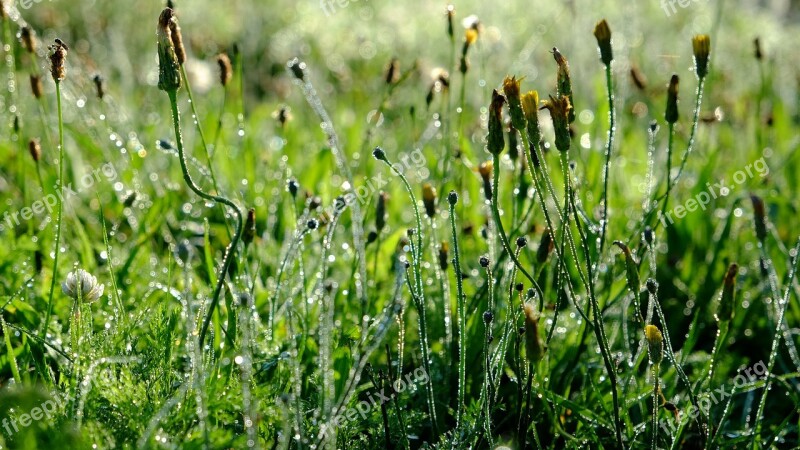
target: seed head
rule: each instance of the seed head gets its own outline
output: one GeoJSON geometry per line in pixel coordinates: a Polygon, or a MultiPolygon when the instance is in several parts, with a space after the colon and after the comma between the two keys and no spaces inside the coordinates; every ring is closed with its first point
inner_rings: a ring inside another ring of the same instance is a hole
{"type": "Polygon", "coordinates": [[[30,76],[31,90],[33,94],[36,99],[41,99],[43,92],[43,86],[41,76],[35,74],[31,74],[30,76]]]}
{"type": "Polygon", "coordinates": [[[707,75],[710,50],[710,39],[709,35],[697,35],[692,40],[692,44],[695,64],[696,74],[699,79],[703,79],[707,75]]]}
{"type": "Polygon", "coordinates": [[[539,336],[538,325],[539,317],[534,306],[530,303],[525,302],[523,308],[525,319],[525,329],[526,351],[528,359],[532,362],[537,362],[541,360],[544,355],[544,347],[539,336]]]}
{"type": "Polygon", "coordinates": [[[763,243],[766,238],[767,233],[766,226],[766,215],[764,202],[761,198],[755,195],[750,195],[754,213],[754,222],[757,239],[763,243]]]}
{"type": "Polygon", "coordinates": [[[245,245],[250,244],[254,239],[256,232],[256,223],[255,208],[249,208],[248,212],[242,239],[245,245]]]}
{"type": "Polygon", "coordinates": [[[160,90],[168,91],[177,91],[181,86],[180,62],[177,56],[173,38],[172,37],[173,32],[172,25],[174,18],[174,14],[173,10],[169,8],[165,8],[159,16],[157,30],[157,41],[159,65],[159,79],[158,86],[160,90]]]}
{"type": "Polygon", "coordinates": [[[505,102],[505,97],[494,90],[492,94],[492,98],[489,110],[487,145],[487,150],[493,155],[499,155],[502,151],[505,145],[503,129],[502,108],[505,102]]]}
{"type": "Polygon", "coordinates": [[[479,263],[481,267],[486,268],[488,268],[490,263],[490,261],[488,257],[486,256],[481,256],[479,259],[479,263]]]}
{"type": "Polygon", "coordinates": [[[544,108],[548,109],[552,118],[555,135],[555,143],[559,151],[565,152],[569,150],[570,146],[569,117],[569,113],[572,109],[568,97],[559,95],[555,98],[551,96],[544,104],[544,108]]]}
{"type": "Polygon", "coordinates": [[[516,244],[518,248],[523,248],[527,246],[527,239],[523,236],[517,237],[516,244]]]}
{"type": "Polygon", "coordinates": [[[673,74],[670,80],[667,92],[667,102],[665,115],[665,119],[668,123],[675,124],[679,118],[678,107],[679,75],[673,74]]]}
{"type": "Polygon", "coordinates": [[[41,157],[42,152],[40,142],[38,138],[31,138],[28,145],[30,154],[34,162],[38,163],[41,157]]]}
{"type": "Polygon", "coordinates": [[[381,191],[378,196],[376,207],[376,213],[375,222],[376,228],[378,232],[382,231],[386,224],[386,218],[387,214],[386,205],[389,199],[389,194],[383,191],[381,191]]]}
{"type": "Polygon", "coordinates": [[[721,297],[718,316],[721,321],[730,321],[733,317],[735,309],[735,300],[736,278],[738,271],[738,264],[732,262],[728,269],[724,279],[723,289],[721,297]]]}
{"type": "Polygon", "coordinates": [[[663,355],[663,337],[661,332],[657,326],[650,324],[645,327],[645,337],[648,343],[648,350],[652,364],[657,365],[661,362],[663,355]]]}
{"type": "Polygon", "coordinates": [[[105,94],[104,85],[104,80],[101,75],[97,74],[95,74],[92,79],[94,84],[95,84],[97,97],[101,100],[103,99],[105,94]]]}
{"type": "Polygon", "coordinates": [[[429,183],[423,183],[423,203],[425,208],[426,214],[429,218],[433,218],[436,214],[436,202],[437,196],[435,188],[429,183]]]}
{"type": "Polygon", "coordinates": [[[55,82],[58,83],[65,79],[66,75],[65,63],[68,50],[67,45],[59,39],[55,39],[54,44],[49,47],[50,52],[51,74],[55,82]]]}
{"type": "Polygon", "coordinates": [[[30,27],[26,25],[21,28],[20,33],[20,38],[26,51],[31,54],[35,54],[36,50],[37,44],[34,31],[30,27]]]}
{"type": "Polygon", "coordinates": [[[601,60],[606,66],[610,65],[613,59],[611,43],[611,31],[605,19],[603,19],[596,24],[594,30],[594,35],[597,41],[601,60]]]}
{"type": "Polygon", "coordinates": [[[62,291],[68,296],[75,300],[80,300],[86,303],[94,302],[104,293],[104,285],[97,282],[96,278],[83,269],[77,269],[67,275],[66,279],[62,284],[62,291]]]}
{"type": "Polygon", "coordinates": [[[448,201],[451,206],[455,206],[457,204],[458,200],[458,195],[455,190],[451,190],[448,195],[448,201]]]}
{"type": "Polygon", "coordinates": [[[216,59],[220,72],[220,82],[223,87],[227,86],[231,80],[233,71],[231,61],[229,57],[226,53],[219,53],[216,59]]]}

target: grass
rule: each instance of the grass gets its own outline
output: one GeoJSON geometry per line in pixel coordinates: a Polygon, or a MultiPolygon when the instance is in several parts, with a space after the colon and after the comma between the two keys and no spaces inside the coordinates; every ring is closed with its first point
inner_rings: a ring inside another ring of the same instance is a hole
{"type": "Polygon", "coordinates": [[[657,4],[539,5],[534,15],[515,6],[458,1],[454,7],[363,2],[340,6],[278,0],[269,6],[246,0],[231,4],[174,2],[183,42],[174,41],[175,26],[152,38],[163,4],[128,9],[110,4],[39,3],[7,10],[2,19],[0,165],[0,448],[410,448],[792,448],[800,445],[800,285],[796,278],[800,231],[798,59],[790,44],[798,39],[797,11],[697,1],[667,17],[657,4]],[[48,44],[59,38],[69,46],[64,80],[52,80],[48,44]],[[229,56],[230,78],[215,74],[222,53],[229,56]],[[42,76],[42,98],[31,95],[30,76],[42,76]],[[15,37],[26,26],[34,32],[36,48],[15,37]],[[42,157],[33,159],[24,144],[38,141],[42,157]]]}

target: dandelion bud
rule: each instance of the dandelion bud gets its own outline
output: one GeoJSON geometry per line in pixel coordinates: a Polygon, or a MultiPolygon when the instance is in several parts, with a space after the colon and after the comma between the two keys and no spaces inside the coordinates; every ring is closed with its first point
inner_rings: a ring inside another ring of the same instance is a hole
{"type": "Polygon", "coordinates": [[[451,190],[448,195],[448,201],[451,206],[455,206],[457,204],[458,200],[458,194],[453,190],[451,190]]]}
{"type": "Polygon", "coordinates": [[[522,130],[526,130],[526,119],[520,94],[520,82],[514,77],[510,77],[506,76],[503,83],[503,91],[508,102],[509,111],[509,115],[511,119],[512,126],[517,129],[522,130]]]}
{"type": "Polygon", "coordinates": [[[710,37],[707,35],[697,35],[692,40],[692,44],[695,63],[696,74],[699,79],[703,79],[707,75],[710,49],[710,37]]]}
{"type": "Polygon", "coordinates": [[[84,270],[78,269],[67,275],[66,279],[62,284],[62,290],[64,294],[70,297],[74,300],[80,300],[87,303],[95,301],[104,293],[104,285],[97,282],[96,278],[84,270]]]}
{"type": "Polygon", "coordinates": [[[645,337],[647,341],[649,354],[652,364],[657,365],[661,362],[663,355],[663,337],[661,332],[657,326],[653,325],[647,325],[645,328],[645,337]]]}
{"type": "Polygon", "coordinates": [[[493,161],[487,161],[480,164],[478,168],[479,174],[483,182],[484,194],[487,200],[491,201],[492,197],[492,185],[491,176],[493,168],[493,161]]]}
{"type": "Polygon", "coordinates": [[[559,95],[555,98],[551,96],[549,100],[545,102],[544,107],[549,110],[552,118],[555,135],[555,143],[559,151],[565,152],[569,150],[570,146],[569,117],[569,112],[571,109],[570,102],[567,97],[559,95]]]}
{"type": "Polygon", "coordinates": [[[735,263],[731,263],[725,276],[718,314],[719,319],[723,321],[728,321],[732,320],[735,308],[735,292],[736,278],[738,271],[738,265],[735,263]]]}
{"type": "Polygon", "coordinates": [[[64,42],[59,39],[55,39],[55,43],[49,47],[50,52],[51,72],[54,81],[57,83],[65,79],[66,75],[65,62],[68,51],[68,48],[64,42]]]}
{"type": "Polygon", "coordinates": [[[597,41],[601,60],[606,66],[610,65],[613,59],[611,43],[611,31],[605,19],[603,19],[596,24],[594,30],[594,35],[597,41]]]}
{"type": "Polygon", "coordinates": [[[751,201],[753,205],[755,226],[756,235],[758,240],[763,243],[766,238],[767,233],[766,226],[766,219],[765,206],[763,200],[759,197],[751,194],[751,201]]]}
{"type": "Polygon", "coordinates": [[[534,90],[522,95],[521,102],[526,121],[526,128],[528,135],[530,148],[528,149],[530,153],[532,162],[535,167],[539,167],[539,161],[535,151],[535,147],[541,140],[541,131],[538,118],[539,98],[538,92],[534,90]]]}
{"type": "Polygon", "coordinates": [[[95,74],[92,79],[94,84],[96,88],[96,92],[98,99],[103,100],[105,94],[104,87],[104,80],[101,75],[97,74],[95,74]]]}
{"type": "Polygon", "coordinates": [[[440,269],[443,271],[447,271],[449,260],[449,245],[446,241],[442,241],[440,245],[438,252],[438,257],[440,269]]]}
{"type": "Polygon", "coordinates": [[[43,92],[43,86],[41,78],[39,75],[31,74],[30,76],[31,90],[33,94],[36,99],[41,99],[43,92]]]}
{"type": "Polygon", "coordinates": [[[546,228],[543,233],[537,252],[537,260],[540,264],[545,262],[554,249],[554,242],[550,228],[546,228]]]}
{"type": "Polygon", "coordinates": [[[220,82],[223,87],[228,85],[232,78],[232,66],[231,61],[229,57],[226,53],[220,53],[216,59],[220,72],[220,82]]]}
{"type": "Polygon", "coordinates": [[[436,201],[437,197],[435,188],[429,183],[425,183],[423,186],[423,203],[425,208],[426,214],[429,218],[433,218],[436,214],[436,201]]]}
{"type": "Polygon", "coordinates": [[[35,139],[30,139],[29,144],[29,151],[31,156],[34,161],[38,163],[41,157],[41,147],[39,139],[33,138],[35,139]]]}
{"type": "Polygon", "coordinates": [[[36,50],[36,40],[35,35],[33,31],[30,27],[26,25],[21,28],[20,33],[20,38],[26,51],[31,54],[35,54],[36,50]]]}
{"type": "Polygon", "coordinates": [[[538,325],[539,318],[534,306],[529,303],[525,303],[523,307],[525,318],[525,339],[527,358],[533,363],[540,361],[544,355],[544,347],[539,336],[538,325]]]}
{"type": "Polygon", "coordinates": [[[667,93],[667,102],[665,116],[665,120],[669,123],[673,124],[677,122],[679,116],[678,111],[678,100],[679,78],[677,74],[673,74],[670,80],[667,93]]]}
{"type": "Polygon", "coordinates": [[[245,245],[250,244],[253,240],[255,236],[256,232],[255,215],[255,209],[251,207],[248,211],[242,239],[245,245]]]}
{"type": "Polygon", "coordinates": [[[502,108],[505,102],[505,97],[494,90],[492,94],[492,98],[489,110],[487,145],[487,150],[493,155],[499,155],[502,151],[505,145],[504,139],[502,113],[502,108]]]}
{"type": "Polygon", "coordinates": [[[400,71],[399,62],[397,58],[393,58],[388,65],[385,74],[385,80],[386,84],[391,85],[397,83],[400,77],[400,71]]]}
{"type": "Polygon", "coordinates": [[[159,69],[159,79],[158,86],[160,90],[168,91],[177,91],[181,86],[180,63],[178,59],[172,37],[172,29],[171,24],[174,19],[173,9],[165,8],[159,16],[157,30],[159,69]]]}
{"type": "Polygon", "coordinates": [[[557,95],[565,97],[569,100],[568,117],[568,123],[572,123],[575,119],[575,115],[573,105],[574,105],[571,86],[571,80],[568,62],[566,58],[560,53],[558,49],[554,47],[552,51],[558,67],[557,72],[557,95]]]}
{"type": "Polygon", "coordinates": [[[389,197],[388,193],[381,191],[378,196],[376,208],[376,215],[375,220],[376,228],[378,232],[382,231],[386,224],[386,205],[388,201],[389,197]]]}

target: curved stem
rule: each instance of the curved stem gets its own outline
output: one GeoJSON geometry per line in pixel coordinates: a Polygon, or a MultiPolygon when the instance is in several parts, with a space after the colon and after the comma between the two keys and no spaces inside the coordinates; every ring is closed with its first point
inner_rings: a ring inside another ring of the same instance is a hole
{"type": "Polygon", "coordinates": [[[610,64],[605,66],[608,104],[609,108],[609,128],[605,156],[605,161],[603,177],[603,192],[602,196],[603,212],[598,257],[598,263],[603,252],[605,243],[608,219],[608,184],[610,160],[615,134],[615,117],[614,100],[611,69],[610,64]]]}
{"type": "Polygon", "coordinates": [[[52,312],[53,304],[53,298],[57,277],[58,279],[58,262],[60,250],[60,242],[62,226],[63,204],[64,142],[63,119],[62,111],[61,90],[60,81],[56,80],[55,84],[56,88],[59,141],[59,174],[57,186],[57,209],[55,249],[51,283],[49,291],[47,312],[42,332],[42,337],[46,337],[52,312]]]}
{"type": "Polygon", "coordinates": [[[243,223],[243,214],[236,204],[226,198],[205,193],[196,185],[189,172],[182,138],[180,122],[180,114],[177,103],[177,90],[170,90],[168,93],[171,105],[174,130],[179,154],[179,158],[184,180],[191,190],[200,197],[206,200],[220,203],[231,208],[236,216],[237,226],[231,242],[226,249],[222,264],[212,296],[211,302],[202,327],[199,339],[199,347],[202,348],[207,331],[221,292],[235,252],[242,233],[243,223]]]}

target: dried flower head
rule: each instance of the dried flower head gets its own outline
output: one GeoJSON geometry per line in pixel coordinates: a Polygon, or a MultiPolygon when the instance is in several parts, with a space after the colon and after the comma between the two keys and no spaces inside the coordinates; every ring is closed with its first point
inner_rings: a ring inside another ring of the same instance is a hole
{"type": "Polygon", "coordinates": [[[43,94],[43,86],[41,76],[35,74],[31,74],[30,77],[31,90],[35,98],[41,99],[43,94]]]}
{"type": "Polygon", "coordinates": [[[166,91],[177,91],[181,86],[180,62],[177,56],[172,35],[173,31],[171,25],[174,19],[174,14],[173,10],[169,8],[165,8],[159,16],[157,30],[157,39],[159,66],[159,80],[158,85],[159,89],[166,91]]]}
{"type": "Polygon", "coordinates": [[[651,361],[655,365],[660,364],[663,356],[663,337],[661,332],[657,326],[650,324],[645,326],[645,335],[648,345],[648,349],[651,361]]]}
{"type": "Polygon", "coordinates": [[[569,117],[569,113],[571,109],[570,101],[567,97],[559,95],[555,98],[551,96],[544,104],[544,108],[548,109],[552,118],[555,135],[555,143],[559,151],[565,152],[569,150],[570,146],[569,117]]]}
{"type": "Polygon", "coordinates": [[[20,38],[26,51],[31,54],[35,54],[37,46],[37,42],[35,37],[35,33],[29,26],[25,25],[20,30],[20,38]]]}
{"type": "Polygon", "coordinates": [[[696,74],[699,79],[703,79],[707,75],[710,50],[710,39],[709,35],[697,35],[692,40],[692,44],[695,63],[696,74]]]}
{"type": "Polygon", "coordinates": [[[493,90],[491,103],[489,109],[487,144],[487,150],[493,155],[499,155],[502,151],[505,145],[503,129],[502,109],[505,102],[505,97],[497,92],[497,90],[493,90]]]}
{"type": "Polygon", "coordinates": [[[676,123],[679,117],[678,104],[679,78],[677,74],[673,74],[670,80],[667,92],[667,101],[665,115],[665,120],[669,123],[673,124],[676,123]]]}
{"type": "Polygon", "coordinates": [[[87,303],[96,301],[104,292],[104,285],[97,282],[96,278],[83,269],[77,269],[67,275],[66,281],[62,282],[62,291],[68,296],[75,300],[79,300],[87,303]]]}
{"type": "Polygon", "coordinates": [[[58,83],[65,79],[66,75],[65,63],[68,50],[67,45],[59,39],[55,39],[54,44],[49,47],[50,52],[51,74],[55,82],[58,83]]]}
{"type": "Polygon", "coordinates": [[[41,157],[42,152],[40,142],[38,138],[32,138],[29,142],[29,151],[31,156],[34,161],[38,163],[41,157]]]}
{"type": "Polygon", "coordinates": [[[527,358],[533,363],[540,361],[544,355],[544,346],[539,335],[538,324],[539,316],[534,306],[530,303],[526,302],[523,306],[523,308],[525,319],[525,339],[527,358]]]}
{"type": "Polygon", "coordinates": [[[597,41],[601,59],[605,66],[609,66],[613,58],[611,43],[611,31],[605,19],[603,19],[596,24],[594,30],[594,35],[597,41]]]}
{"type": "Polygon", "coordinates": [[[216,58],[220,73],[220,82],[223,87],[227,86],[231,80],[233,71],[231,61],[229,57],[226,53],[219,53],[216,58]]]}
{"type": "Polygon", "coordinates": [[[429,183],[423,183],[423,203],[425,208],[426,214],[429,218],[435,217],[436,213],[436,204],[437,194],[435,188],[429,183]]]}

